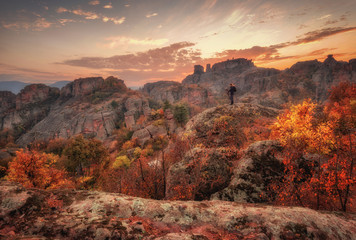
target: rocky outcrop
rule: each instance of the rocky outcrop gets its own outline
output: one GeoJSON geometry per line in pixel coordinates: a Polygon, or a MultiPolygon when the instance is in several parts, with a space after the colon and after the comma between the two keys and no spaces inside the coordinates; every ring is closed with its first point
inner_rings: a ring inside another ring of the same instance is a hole
{"type": "Polygon", "coordinates": [[[172,103],[176,103],[182,101],[186,102],[186,103],[202,107],[210,107],[216,105],[216,103],[211,93],[207,88],[198,86],[195,84],[186,84],[184,85],[180,83],[171,81],[159,81],[161,82],[151,83],[145,84],[142,90],[145,93],[152,99],[158,102],[162,103],[166,101],[172,103]]]}
{"type": "Polygon", "coordinates": [[[102,77],[94,77],[90,78],[83,78],[77,79],[63,87],[61,90],[60,94],[61,98],[67,99],[72,97],[76,97],[86,95],[92,93],[97,89],[99,89],[102,84],[103,84],[104,80],[102,77]]]}
{"type": "MultiPolygon", "coordinates": [[[[247,134],[246,129],[250,130],[257,126],[259,137],[270,132],[269,126],[278,114],[276,109],[250,104],[240,104],[226,105],[208,109],[194,116],[186,125],[186,129],[181,135],[189,139],[189,151],[184,155],[183,159],[170,167],[167,176],[167,187],[166,196],[173,199],[179,194],[179,190],[182,185],[187,199],[195,199],[197,200],[208,199],[213,196],[214,200],[222,196],[216,194],[224,192],[232,183],[236,182],[234,178],[240,178],[239,171],[248,171],[241,166],[244,166],[250,170],[245,176],[253,178],[253,174],[261,176],[250,181],[256,180],[260,185],[257,186],[255,182],[251,183],[248,187],[246,183],[241,184],[252,194],[251,188],[255,187],[257,190],[253,194],[258,191],[265,191],[263,181],[269,182],[266,179],[273,177],[261,174],[268,171],[254,166],[246,165],[254,155],[259,156],[260,161],[259,164],[267,164],[265,169],[269,168],[269,163],[274,166],[275,163],[269,155],[273,150],[269,151],[267,142],[265,147],[258,145],[253,145],[247,150],[248,154],[244,154],[244,160],[240,159],[241,155],[240,150],[246,143],[255,141],[252,136],[254,133],[247,134]],[[263,119],[263,125],[259,122],[263,119]]],[[[234,200],[234,197],[227,197],[223,200],[234,200]]],[[[280,164],[275,164],[280,168],[280,164]]],[[[246,197],[253,197],[249,195],[246,197]]]]}
{"type": "Polygon", "coordinates": [[[22,89],[20,93],[16,95],[15,100],[12,94],[3,93],[5,98],[10,97],[2,103],[0,114],[0,130],[11,130],[16,138],[22,134],[30,129],[36,124],[46,117],[48,114],[52,105],[58,99],[59,95],[59,89],[55,88],[49,87],[43,84],[31,84],[22,89]]]}
{"type": "Polygon", "coordinates": [[[118,194],[99,192],[60,190],[45,191],[34,189],[25,189],[15,184],[7,182],[0,182],[0,235],[5,238],[72,239],[164,239],[168,240],[179,239],[310,239],[318,240],[339,239],[355,239],[356,233],[356,215],[342,213],[322,212],[300,207],[281,207],[252,204],[242,204],[220,201],[185,202],[179,201],[161,201],[138,198],[118,194]]]}
{"type": "Polygon", "coordinates": [[[223,140],[227,135],[231,135],[234,133],[238,133],[232,137],[236,140],[235,144],[246,141],[246,137],[243,133],[243,128],[253,128],[254,124],[259,124],[259,133],[269,132],[268,123],[271,123],[279,113],[277,109],[254,104],[240,103],[232,105],[223,105],[208,109],[190,119],[186,125],[186,133],[189,134],[190,138],[194,140],[194,144],[199,144],[201,143],[206,146],[212,146],[216,147],[225,146],[230,143],[223,140]],[[231,125],[235,132],[229,130],[223,131],[226,129],[215,129],[218,131],[214,131],[214,124],[221,119],[225,118],[231,119],[231,125]],[[260,119],[264,119],[263,123],[267,125],[261,127],[261,123],[257,123],[260,119]]]}
{"type": "Polygon", "coordinates": [[[194,74],[200,74],[204,73],[204,67],[200,65],[195,65],[194,68],[194,74]]]}
{"type": "Polygon", "coordinates": [[[53,103],[59,96],[59,89],[57,88],[48,87],[47,85],[41,84],[32,84],[27,86],[22,90],[20,92],[16,97],[16,109],[18,110],[24,108],[25,106],[47,102],[53,103]]]}
{"type": "Polygon", "coordinates": [[[284,168],[281,157],[278,157],[278,154],[282,149],[281,145],[276,141],[263,141],[255,142],[246,149],[243,157],[238,162],[234,170],[232,179],[228,187],[212,195],[211,199],[230,201],[255,203],[270,202],[273,198],[272,194],[267,188],[269,184],[280,179],[284,172],[284,168]]]}

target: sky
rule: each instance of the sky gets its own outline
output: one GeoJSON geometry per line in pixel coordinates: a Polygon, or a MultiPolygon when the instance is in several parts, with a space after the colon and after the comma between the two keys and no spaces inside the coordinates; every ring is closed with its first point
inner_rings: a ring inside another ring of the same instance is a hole
{"type": "Polygon", "coordinates": [[[322,62],[328,54],[333,54],[336,60],[347,61],[356,57],[356,0],[186,0],[0,0],[0,81],[21,81],[31,83],[52,83],[58,81],[97,76],[107,77],[114,76],[124,80],[127,86],[141,86],[145,83],[163,80],[182,81],[187,75],[192,73],[195,64],[206,65],[234,58],[243,58],[252,59],[256,66],[270,68],[285,69],[297,62],[317,59],[322,62]]]}

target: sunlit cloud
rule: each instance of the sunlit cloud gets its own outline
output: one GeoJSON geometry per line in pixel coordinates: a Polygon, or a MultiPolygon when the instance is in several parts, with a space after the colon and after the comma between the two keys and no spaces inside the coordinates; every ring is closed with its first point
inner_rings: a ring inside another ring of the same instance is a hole
{"type": "Polygon", "coordinates": [[[147,13],[146,18],[150,18],[158,15],[158,13],[151,13],[153,14],[148,14],[147,13]]]}
{"type": "Polygon", "coordinates": [[[110,21],[114,23],[115,24],[122,24],[125,20],[127,18],[123,17],[119,18],[120,19],[107,17],[102,17],[102,21],[104,22],[108,22],[110,21]]]}
{"type": "Polygon", "coordinates": [[[59,19],[58,22],[62,25],[64,26],[65,25],[68,23],[75,22],[75,20],[71,19],[59,19]]]}
{"type": "Polygon", "coordinates": [[[88,19],[92,20],[101,18],[96,14],[96,13],[88,11],[86,11],[79,9],[78,9],[71,11],[71,12],[76,15],[83,16],[86,18],[84,19],[88,19]]]}
{"type": "Polygon", "coordinates": [[[89,4],[90,5],[99,5],[100,3],[100,1],[98,0],[92,0],[94,1],[90,1],[89,4]]]}
{"type": "Polygon", "coordinates": [[[113,8],[110,2],[109,4],[108,4],[104,6],[102,6],[104,7],[102,8],[109,9],[113,8]]]}
{"type": "Polygon", "coordinates": [[[90,11],[85,11],[81,9],[69,10],[61,7],[57,9],[57,12],[60,13],[69,12],[76,15],[84,17],[85,19],[92,20],[100,19],[104,22],[112,22],[115,24],[122,24],[126,19],[125,17],[117,18],[104,16],[90,11]]]}

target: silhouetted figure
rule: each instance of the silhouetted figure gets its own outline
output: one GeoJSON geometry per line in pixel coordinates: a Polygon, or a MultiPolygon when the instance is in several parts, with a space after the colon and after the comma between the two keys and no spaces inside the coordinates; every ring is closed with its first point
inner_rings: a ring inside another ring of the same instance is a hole
{"type": "Polygon", "coordinates": [[[230,83],[230,86],[228,90],[228,94],[230,98],[231,104],[231,106],[234,102],[234,94],[237,90],[235,86],[233,85],[235,84],[230,83]]]}

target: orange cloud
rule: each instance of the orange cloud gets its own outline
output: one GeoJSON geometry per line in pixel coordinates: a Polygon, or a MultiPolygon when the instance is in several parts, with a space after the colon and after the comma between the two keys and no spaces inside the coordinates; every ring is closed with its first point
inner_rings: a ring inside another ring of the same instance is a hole
{"type": "Polygon", "coordinates": [[[99,5],[100,3],[100,1],[98,0],[92,0],[94,1],[90,1],[89,4],[90,5],[99,5]]]}
{"type": "Polygon", "coordinates": [[[142,70],[152,69],[152,71],[167,70],[180,68],[188,65],[191,66],[191,63],[201,59],[200,57],[201,53],[199,51],[188,48],[195,45],[194,43],[186,42],[180,42],[161,48],[152,49],[145,52],[140,52],[133,54],[119,55],[107,58],[97,57],[87,57],[79,59],[64,61],[62,64],[73,66],[78,66],[97,69],[106,69],[125,70],[130,71],[132,68],[142,70]]]}
{"type": "Polygon", "coordinates": [[[113,8],[110,2],[109,4],[108,4],[104,6],[102,6],[104,7],[102,8],[109,9],[113,8]]]}

